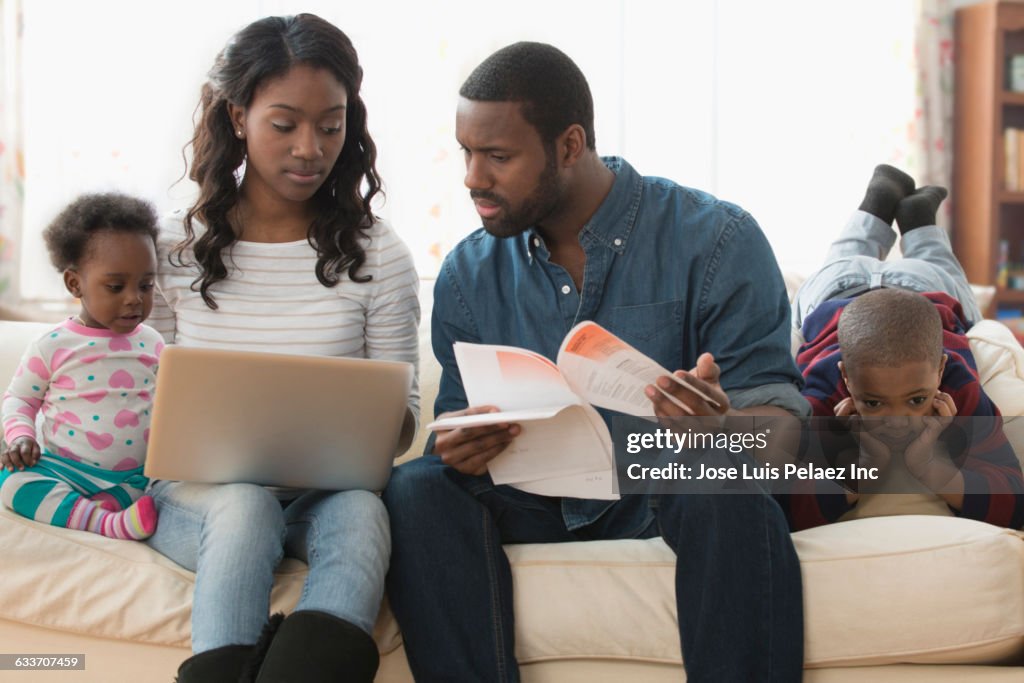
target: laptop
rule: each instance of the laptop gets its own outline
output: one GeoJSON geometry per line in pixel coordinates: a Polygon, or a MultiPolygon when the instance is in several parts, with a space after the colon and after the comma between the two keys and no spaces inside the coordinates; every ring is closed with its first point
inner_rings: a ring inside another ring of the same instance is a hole
{"type": "Polygon", "coordinates": [[[150,478],[210,483],[249,483],[274,486],[334,490],[362,489],[376,491],[383,490],[401,445],[407,446],[413,435],[401,433],[415,368],[410,363],[366,359],[236,351],[168,346],[161,355],[144,473],[150,478]]]}

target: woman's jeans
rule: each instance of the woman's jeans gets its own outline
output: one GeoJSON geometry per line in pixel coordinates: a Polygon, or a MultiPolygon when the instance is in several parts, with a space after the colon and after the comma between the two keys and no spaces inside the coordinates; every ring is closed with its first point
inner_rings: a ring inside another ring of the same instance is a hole
{"type": "Polygon", "coordinates": [[[895,243],[896,233],[891,226],[872,214],[858,210],[852,216],[840,235],[832,244],[825,259],[825,265],[802,284],[794,299],[792,310],[794,327],[801,328],[805,318],[820,304],[858,287],[871,288],[886,286],[918,292],[944,292],[960,302],[969,327],[983,318],[961,265],[954,254],[945,230],[937,226],[923,226],[911,230],[902,236],[900,243],[902,258],[890,261],[885,260],[895,243]]]}
{"type": "MultiPolygon", "coordinates": [[[[443,464],[437,456],[426,455],[396,468],[385,492],[395,547],[388,579],[389,602],[401,628],[407,656],[416,681],[519,681],[514,638],[513,581],[502,543],[544,543],[661,536],[676,553],[675,598],[687,678],[694,683],[799,682],[803,663],[803,617],[800,567],[781,507],[765,493],[643,496],[625,496],[590,525],[570,532],[563,519],[559,499],[529,494],[507,486],[495,486],[488,476],[466,476],[443,464]],[[639,517],[651,520],[639,528],[632,522],[639,517]],[[641,515],[641,506],[653,508],[653,515],[641,515]]],[[[560,595],[531,595],[557,605],[560,595]]]]}
{"type": "Polygon", "coordinates": [[[341,492],[309,491],[284,504],[264,487],[248,484],[204,484],[158,481],[151,490],[159,515],[157,531],[146,543],[173,561],[196,573],[192,617],[192,650],[197,653],[227,645],[255,643],[268,617],[275,569],[284,555],[306,561],[309,572],[296,610],[319,610],[349,622],[371,634],[382,599],[390,552],[389,522],[382,500],[373,493],[358,490],[341,492]]]}

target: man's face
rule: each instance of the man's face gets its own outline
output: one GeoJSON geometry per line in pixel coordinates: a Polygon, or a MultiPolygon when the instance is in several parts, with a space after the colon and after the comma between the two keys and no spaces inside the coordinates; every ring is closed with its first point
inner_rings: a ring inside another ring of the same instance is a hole
{"type": "Polygon", "coordinates": [[[937,367],[933,362],[920,361],[897,367],[869,366],[843,367],[843,376],[858,414],[866,418],[886,418],[875,421],[875,425],[894,438],[908,435],[919,430],[920,420],[912,419],[935,414],[934,402],[940,386],[944,362],[937,367]]]}
{"type": "Polygon", "coordinates": [[[484,102],[460,98],[456,118],[456,137],[464,152],[466,165],[465,182],[486,230],[496,237],[512,237],[542,223],[561,204],[563,192],[555,158],[549,154],[536,129],[522,117],[520,102],[484,102]]]}

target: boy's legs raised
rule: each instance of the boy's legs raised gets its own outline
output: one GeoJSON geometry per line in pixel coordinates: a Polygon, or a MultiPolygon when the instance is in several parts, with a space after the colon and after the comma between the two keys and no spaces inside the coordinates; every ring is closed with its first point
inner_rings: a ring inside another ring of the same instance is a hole
{"type": "Polygon", "coordinates": [[[926,271],[931,291],[943,291],[960,302],[969,325],[979,322],[983,316],[960,263],[953,252],[948,235],[944,229],[936,225],[936,214],[938,207],[946,196],[946,190],[940,187],[926,186],[902,200],[897,211],[897,219],[902,235],[900,244],[903,257],[902,268],[926,271]],[[915,264],[919,261],[925,264],[915,264]]]}
{"type": "Polygon", "coordinates": [[[914,179],[894,167],[882,164],[877,166],[865,192],[864,198],[826,254],[824,265],[804,282],[793,299],[792,325],[801,328],[804,318],[820,304],[851,288],[877,286],[881,284],[879,275],[873,283],[873,277],[895,243],[896,235],[892,227],[900,202],[914,191],[914,179]]]}

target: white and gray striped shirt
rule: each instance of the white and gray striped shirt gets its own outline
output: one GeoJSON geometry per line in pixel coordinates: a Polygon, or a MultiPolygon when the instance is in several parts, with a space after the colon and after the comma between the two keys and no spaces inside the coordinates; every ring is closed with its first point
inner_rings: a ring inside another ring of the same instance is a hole
{"type": "Polygon", "coordinates": [[[261,243],[237,241],[222,253],[229,277],[209,287],[219,309],[209,309],[192,285],[199,273],[190,249],[183,254],[184,267],[168,261],[169,252],[185,237],[183,225],[184,211],[177,211],[162,220],[158,248],[158,273],[152,314],[146,322],[162,334],[167,342],[188,346],[255,351],[387,359],[413,363],[417,370],[408,406],[417,427],[419,420],[418,358],[419,281],[409,249],[386,222],[377,221],[368,232],[365,261],[358,274],[373,276],[371,281],[357,284],[344,273],[335,288],[324,287],[315,277],[316,253],[306,240],[284,243],[261,243]]]}

